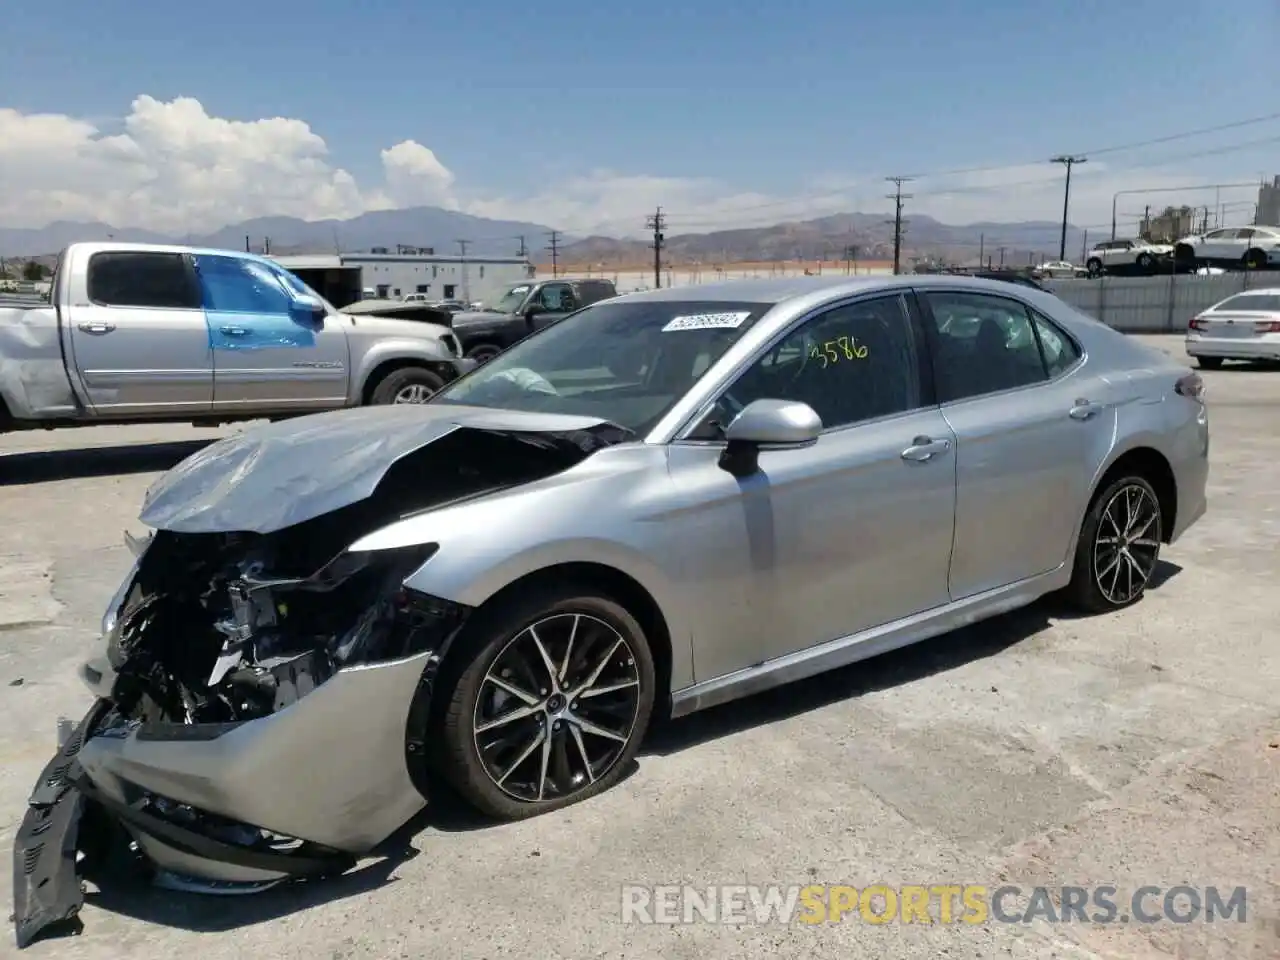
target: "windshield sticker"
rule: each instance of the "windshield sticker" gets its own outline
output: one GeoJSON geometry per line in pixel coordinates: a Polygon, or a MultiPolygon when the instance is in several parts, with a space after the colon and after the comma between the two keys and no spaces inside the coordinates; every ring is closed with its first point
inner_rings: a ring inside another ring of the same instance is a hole
{"type": "Polygon", "coordinates": [[[673,318],[662,328],[662,332],[708,329],[736,329],[750,316],[750,312],[726,312],[679,316],[673,318]]]}

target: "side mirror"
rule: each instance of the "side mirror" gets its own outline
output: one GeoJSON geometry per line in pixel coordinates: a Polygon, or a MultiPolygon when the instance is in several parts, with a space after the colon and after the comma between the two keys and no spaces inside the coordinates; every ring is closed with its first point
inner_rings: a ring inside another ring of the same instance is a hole
{"type": "Polygon", "coordinates": [[[294,308],[300,312],[323,316],[327,311],[325,305],[319,298],[305,294],[298,293],[293,295],[292,300],[294,308]]]}
{"type": "Polygon", "coordinates": [[[735,476],[744,477],[758,471],[758,455],[761,450],[793,449],[807,447],[817,442],[823,430],[821,419],[813,409],[804,403],[772,399],[760,399],[748,404],[725,429],[726,446],[718,465],[735,476]]]}

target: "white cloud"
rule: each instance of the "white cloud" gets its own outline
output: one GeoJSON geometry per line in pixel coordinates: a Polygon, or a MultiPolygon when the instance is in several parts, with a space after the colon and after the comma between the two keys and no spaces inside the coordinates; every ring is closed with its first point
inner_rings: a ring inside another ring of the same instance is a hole
{"type": "MultiPolygon", "coordinates": [[[[783,197],[742,190],[713,179],[667,177],[599,170],[547,186],[532,195],[520,197],[482,192],[476,185],[463,183],[428,146],[408,139],[381,151],[382,182],[363,184],[331,161],[326,141],[301,119],[275,118],[241,121],[210,116],[198,99],[179,98],[166,102],[140,95],[116,133],[75,117],[0,109],[0,221],[10,226],[41,226],[54,220],[93,220],[179,233],[205,231],[254,216],[288,215],[311,219],[353,216],[367,210],[429,204],[495,218],[542,222],[575,234],[641,235],[646,218],[659,204],[669,214],[669,233],[756,226],[844,211],[876,212],[887,209],[887,186],[880,177],[815,179],[783,197]]],[[[1044,164],[913,181],[906,215],[927,214],[949,223],[1035,219],[1055,220],[1061,217],[1062,168],[1044,164]]],[[[1093,161],[1073,173],[1071,221],[1096,228],[1109,222],[1113,194],[1119,190],[1149,189],[1206,181],[1203,174],[1187,176],[1165,168],[1117,170],[1093,161]]],[[[1127,198],[1121,205],[1122,222],[1132,227],[1134,209],[1171,202],[1214,203],[1213,195],[1169,193],[1127,198]]],[[[1248,197],[1248,191],[1235,191],[1232,200],[1248,197]]]]}

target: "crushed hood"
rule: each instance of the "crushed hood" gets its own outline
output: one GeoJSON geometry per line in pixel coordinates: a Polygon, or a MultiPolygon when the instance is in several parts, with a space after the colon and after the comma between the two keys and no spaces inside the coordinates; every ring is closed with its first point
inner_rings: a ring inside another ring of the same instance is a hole
{"type": "Polygon", "coordinates": [[[148,489],[139,519],[149,527],[181,533],[247,532],[269,533],[321,516],[370,497],[388,470],[401,459],[456,431],[471,430],[516,437],[537,446],[562,445],[575,448],[578,458],[631,437],[629,431],[600,419],[441,404],[366,407],[312,415],[255,427],[205,447],[163,475],[148,489]]]}

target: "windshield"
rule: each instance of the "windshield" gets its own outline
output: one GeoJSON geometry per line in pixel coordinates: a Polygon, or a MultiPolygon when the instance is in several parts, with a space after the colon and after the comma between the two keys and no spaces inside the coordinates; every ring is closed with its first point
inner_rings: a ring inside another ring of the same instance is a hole
{"type": "Polygon", "coordinates": [[[644,300],[635,302],[605,301],[588,307],[522,341],[434,396],[430,402],[461,404],[535,412],[577,415],[607,420],[639,434],[646,433],[751,326],[772,307],[772,303],[644,300]]]}
{"type": "Polygon", "coordinates": [[[502,313],[514,313],[519,307],[531,289],[531,284],[522,284],[510,288],[500,297],[490,304],[486,304],[486,309],[502,313]]]}
{"type": "Polygon", "coordinates": [[[1245,293],[1230,298],[1214,307],[1213,311],[1245,311],[1280,312],[1280,293],[1245,293]]]}

